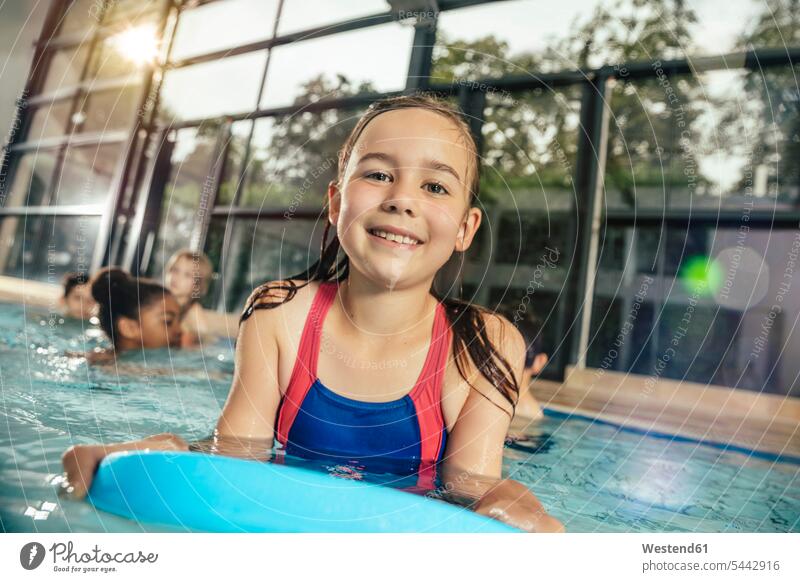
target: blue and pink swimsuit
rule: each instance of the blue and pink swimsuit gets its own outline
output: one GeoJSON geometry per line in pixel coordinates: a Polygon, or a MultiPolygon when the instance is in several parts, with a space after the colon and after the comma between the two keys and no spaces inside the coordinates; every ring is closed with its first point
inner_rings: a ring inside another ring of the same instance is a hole
{"type": "Polygon", "coordinates": [[[319,287],[305,323],[291,379],[280,404],[276,428],[276,437],[289,454],[305,458],[341,460],[413,462],[417,467],[435,465],[443,456],[447,435],[441,407],[441,388],[449,352],[452,333],[442,303],[437,304],[431,343],[422,371],[410,392],[402,398],[387,402],[367,402],[347,398],[325,387],[316,375],[322,328],[326,315],[336,296],[339,285],[335,282],[324,282],[319,287]]]}

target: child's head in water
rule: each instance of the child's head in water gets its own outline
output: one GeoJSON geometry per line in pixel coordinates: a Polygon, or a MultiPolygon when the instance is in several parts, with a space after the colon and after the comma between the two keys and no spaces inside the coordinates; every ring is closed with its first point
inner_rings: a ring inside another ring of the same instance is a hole
{"type": "Polygon", "coordinates": [[[181,331],[178,303],[171,293],[161,285],[151,280],[133,277],[121,269],[112,267],[100,270],[92,280],[91,287],[92,295],[99,305],[98,314],[100,325],[114,345],[115,349],[120,351],[129,349],[154,348],[169,346],[176,347],[180,345],[181,331]]]}
{"type": "Polygon", "coordinates": [[[543,371],[549,360],[548,354],[543,351],[543,330],[542,321],[533,313],[527,310],[521,314],[518,310],[514,310],[507,308],[502,308],[497,310],[510,320],[519,330],[523,336],[526,346],[525,372],[528,378],[538,375],[543,371]]]}
{"type": "Polygon", "coordinates": [[[213,272],[212,264],[206,255],[201,252],[196,252],[189,249],[182,249],[173,254],[168,261],[165,268],[164,279],[167,289],[171,292],[182,308],[196,300],[200,300],[207,294],[213,272]]]}
{"type": "Polygon", "coordinates": [[[444,307],[453,335],[453,355],[460,374],[467,381],[468,358],[513,407],[516,403],[520,388],[511,366],[489,336],[486,323],[488,310],[464,301],[438,295],[432,284],[435,276],[455,252],[463,252],[468,249],[481,222],[482,213],[474,204],[479,188],[479,158],[475,141],[461,113],[444,101],[423,94],[382,99],[373,103],[359,120],[339,152],[337,180],[328,185],[328,220],[323,237],[320,259],[305,271],[288,280],[265,284],[255,290],[248,301],[242,316],[243,322],[257,309],[270,309],[280,303],[262,300],[278,289],[286,291],[283,302],[291,300],[298,287],[293,280],[346,281],[378,290],[401,290],[419,288],[434,295],[444,307]],[[328,242],[329,226],[336,226],[336,234],[328,242]],[[338,262],[340,247],[345,256],[338,262]]]}
{"type": "Polygon", "coordinates": [[[64,275],[63,280],[63,293],[62,302],[65,314],[71,317],[82,319],[89,319],[93,314],[96,307],[96,303],[91,294],[90,279],[87,273],[83,272],[71,272],[64,275]]]}

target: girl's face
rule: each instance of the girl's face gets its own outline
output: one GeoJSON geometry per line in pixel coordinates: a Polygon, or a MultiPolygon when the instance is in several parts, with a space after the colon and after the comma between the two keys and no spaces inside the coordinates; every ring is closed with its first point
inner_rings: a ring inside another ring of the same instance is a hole
{"type": "Polygon", "coordinates": [[[175,261],[165,275],[165,284],[169,291],[183,302],[188,301],[192,296],[197,296],[200,286],[200,273],[198,272],[199,266],[189,259],[185,258],[181,258],[175,261]]]}
{"type": "Polygon", "coordinates": [[[181,324],[179,316],[180,310],[178,303],[171,294],[167,294],[161,299],[157,299],[139,309],[139,321],[121,317],[117,326],[120,334],[132,345],[144,348],[179,347],[181,338],[181,324]]]}
{"type": "Polygon", "coordinates": [[[468,249],[481,220],[481,210],[470,207],[468,183],[471,176],[471,154],[458,127],[442,115],[420,108],[410,108],[382,113],[369,122],[355,144],[344,174],[340,190],[333,183],[329,188],[329,219],[337,228],[338,237],[351,265],[370,279],[392,289],[408,287],[431,280],[454,252],[468,249]]]}

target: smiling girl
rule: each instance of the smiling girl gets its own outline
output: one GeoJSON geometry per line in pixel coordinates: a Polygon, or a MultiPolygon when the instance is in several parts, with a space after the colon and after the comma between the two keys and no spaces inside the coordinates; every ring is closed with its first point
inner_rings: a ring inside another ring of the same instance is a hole
{"type": "MultiPolygon", "coordinates": [[[[560,531],[562,527],[523,484],[501,477],[504,440],[516,405],[525,359],[525,341],[508,320],[473,304],[437,296],[432,281],[454,252],[467,251],[481,222],[481,211],[473,205],[477,194],[479,161],[475,143],[460,114],[441,101],[425,96],[405,96],[377,101],[363,115],[340,151],[337,180],[328,186],[328,213],[320,260],[293,279],[266,283],[254,291],[243,313],[237,345],[235,378],[211,442],[262,442],[271,447],[273,437],[292,455],[328,459],[394,460],[414,462],[421,476],[436,466],[448,492],[471,501],[473,510],[529,531],[560,531]],[[336,233],[327,241],[331,225],[336,233]],[[376,365],[390,361],[404,365],[376,365]]],[[[177,435],[165,434],[130,443],[72,447],[63,457],[68,480],[78,498],[85,494],[99,461],[109,452],[131,449],[189,449],[189,445],[177,435]]]]}

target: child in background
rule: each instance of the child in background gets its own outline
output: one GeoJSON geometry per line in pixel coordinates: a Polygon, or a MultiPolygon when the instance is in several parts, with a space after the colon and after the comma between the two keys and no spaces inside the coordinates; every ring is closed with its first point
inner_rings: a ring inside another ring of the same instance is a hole
{"type": "Polygon", "coordinates": [[[182,249],[173,254],[166,264],[164,276],[165,285],[176,299],[180,307],[180,317],[183,334],[182,345],[185,347],[198,344],[202,336],[235,336],[238,330],[238,318],[204,310],[201,302],[208,292],[213,273],[213,267],[208,257],[203,252],[196,252],[189,249],[182,249]]]}
{"type": "Polygon", "coordinates": [[[179,315],[180,311],[178,303],[169,291],[154,281],[133,277],[121,269],[112,267],[103,269],[96,274],[91,282],[91,293],[98,306],[98,316],[101,327],[113,345],[114,352],[121,352],[127,350],[180,346],[181,332],[179,315]]]}
{"type": "Polygon", "coordinates": [[[62,305],[65,315],[74,318],[88,320],[93,316],[97,306],[97,304],[92,296],[90,282],[88,274],[84,272],[71,272],[65,274],[62,281],[63,287],[63,296],[61,300],[62,305]]]}
{"type": "MultiPolygon", "coordinates": [[[[560,522],[548,514],[533,493],[520,482],[502,478],[503,446],[518,398],[525,357],[525,340],[510,321],[469,302],[438,296],[432,287],[435,276],[455,252],[467,251],[483,216],[476,202],[479,183],[479,158],[476,144],[463,117],[447,103],[427,96],[403,96],[376,101],[363,115],[340,150],[337,179],[328,185],[328,216],[319,260],[294,278],[266,283],[254,292],[245,309],[236,346],[236,369],[230,393],[210,442],[215,450],[231,451],[240,442],[243,456],[253,456],[248,443],[259,443],[259,456],[269,459],[275,438],[289,454],[315,458],[409,460],[417,463],[421,483],[432,479],[431,472],[437,469],[449,495],[470,499],[472,510],[528,531],[562,531],[560,522]],[[336,230],[330,242],[327,236],[332,225],[336,230]]],[[[86,494],[103,456],[120,450],[197,450],[179,436],[167,433],[134,442],[73,446],[63,456],[68,492],[79,498],[86,494]]]]}
{"type": "Polygon", "coordinates": [[[526,311],[522,313],[509,309],[498,310],[513,323],[521,332],[526,344],[525,366],[522,377],[520,397],[515,412],[515,416],[535,420],[542,418],[543,414],[541,407],[534,396],[530,385],[533,378],[541,372],[549,361],[548,355],[542,351],[542,324],[540,319],[533,313],[526,311]]]}

